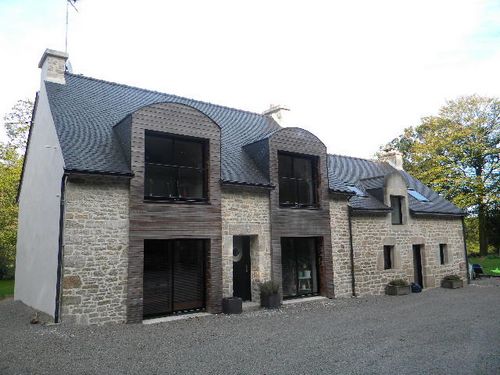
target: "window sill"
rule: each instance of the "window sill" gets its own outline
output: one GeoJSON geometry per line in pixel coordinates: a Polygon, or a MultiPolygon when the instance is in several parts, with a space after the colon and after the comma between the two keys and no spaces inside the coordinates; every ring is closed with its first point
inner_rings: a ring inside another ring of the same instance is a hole
{"type": "Polygon", "coordinates": [[[280,204],[279,207],[279,208],[284,209],[303,210],[319,210],[320,208],[320,206],[319,205],[309,206],[289,205],[284,205],[280,204]]]}
{"type": "Polygon", "coordinates": [[[143,200],[143,203],[162,204],[171,204],[192,205],[210,205],[211,203],[207,200],[193,200],[171,199],[156,199],[146,198],[146,196],[143,200]]]}

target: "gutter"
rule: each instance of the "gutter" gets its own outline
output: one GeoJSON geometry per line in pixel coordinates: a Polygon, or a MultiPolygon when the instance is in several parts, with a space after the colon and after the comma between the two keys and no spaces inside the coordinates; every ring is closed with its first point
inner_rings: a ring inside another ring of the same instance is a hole
{"type": "Polygon", "coordinates": [[[470,284],[471,280],[470,281],[469,265],[467,251],[466,238],[465,219],[463,215],[462,217],[462,229],[463,237],[464,249],[464,253],[466,264],[467,280],[467,284],[470,284]]]}
{"type": "Polygon", "coordinates": [[[60,202],[59,232],[58,245],[57,269],[56,290],[55,308],[54,317],[54,323],[60,323],[61,292],[62,273],[63,261],[63,252],[64,244],[63,240],[64,236],[64,223],[65,201],[65,192],[67,179],[67,175],[68,174],[64,173],[61,179],[60,202]]]}
{"type": "MultiPolygon", "coordinates": [[[[355,297],[357,296],[356,291],[355,271],[354,270],[354,252],[353,245],[352,224],[352,218],[351,220],[352,213],[352,209],[348,204],[348,215],[349,237],[350,253],[351,275],[351,280],[352,296],[355,297]]],[[[349,202],[350,197],[347,201],[349,202]]]]}

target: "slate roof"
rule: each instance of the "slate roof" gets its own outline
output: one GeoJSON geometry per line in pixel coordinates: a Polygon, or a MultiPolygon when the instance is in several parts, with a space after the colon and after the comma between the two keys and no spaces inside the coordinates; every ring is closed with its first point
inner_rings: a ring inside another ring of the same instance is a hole
{"type": "Polygon", "coordinates": [[[365,159],[338,155],[329,155],[329,168],[331,175],[329,178],[342,181],[345,185],[355,186],[366,193],[366,197],[356,196],[351,198],[349,202],[350,206],[356,210],[379,211],[386,211],[391,209],[367,192],[371,189],[382,189],[385,176],[395,172],[401,174],[406,182],[409,189],[414,189],[429,199],[429,202],[421,202],[409,195],[408,196],[409,210],[415,214],[432,214],[455,215],[464,215],[463,211],[406,172],[397,170],[388,163],[365,159]]]}
{"type": "MultiPolygon", "coordinates": [[[[250,157],[259,153],[257,140],[263,140],[282,128],[268,116],[168,94],[133,87],[74,74],[65,73],[66,85],[45,82],[48,98],[56,129],[62,149],[66,170],[71,171],[128,175],[132,173],[113,127],[128,115],[145,106],[161,102],[169,102],[187,105],[197,109],[208,116],[221,127],[221,180],[227,183],[235,183],[262,186],[270,186],[269,176],[263,167],[264,163],[257,158],[250,157]]],[[[328,163],[329,185],[330,191],[352,194],[349,185],[356,186],[364,191],[374,184],[378,187],[384,176],[395,171],[389,164],[368,160],[329,154],[328,163]]],[[[430,213],[463,214],[462,211],[405,172],[400,172],[411,187],[429,198],[430,202],[422,203],[409,196],[410,209],[416,213],[430,213]]],[[[353,196],[350,200],[350,204],[354,209],[386,211],[391,209],[368,193],[366,197],[353,196]]]]}

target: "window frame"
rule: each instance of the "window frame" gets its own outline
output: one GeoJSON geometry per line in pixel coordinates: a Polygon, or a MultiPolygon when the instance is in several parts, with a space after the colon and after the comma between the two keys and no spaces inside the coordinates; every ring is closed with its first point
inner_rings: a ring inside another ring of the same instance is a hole
{"type": "Polygon", "coordinates": [[[391,224],[394,225],[402,225],[404,224],[403,205],[403,201],[404,197],[397,195],[390,195],[390,206],[392,210],[391,215],[391,224]],[[394,198],[398,199],[399,203],[399,219],[396,223],[394,220],[395,216],[395,208],[393,205],[393,198],[394,198]]]}
{"type": "Polygon", "coordinates": [[[319,198],[318,189],[319,185],[318,176],[319,176],[318,169],[318,156],[301,154],[282,151],[278,151],[277,155],[278,167],[278,182],[279,186],[278,193],[278,198],[279,206],[285,208],[319,208],[319,198]],[[295,189],[295,200],[299,200],[299,181],[307,181],[306,179],[286,176],[280,176],[280,156],[290,157],[292,162],[291,167],[292,174],[294,174],[294,159],[299,159],[306,160],[311,163],[311,177],[313,201],[312,204],[303,204],[296,202],[287,203],[281,201],[282,194],[281,191],[282,187],[281,180],[285,179],[289,181],[294,181],[295,189]]]}
{"type": "Polygon", "coordinates": [[[384,270],[393,270],[395,267],[395,255],[394,257],[395,251],[395,246],[393,245],[384,245],[383,250],[384,266],[384,270]]]}
{"type": "Polygon", "coordinates": [[[440,243],[439,246],[439,257],[440,265],[446,265],[448,262],[448,245],[445,243],[440,243]]]}
{"type": "Polygon", "coordinates": [[[174,202],[197,203],[205,203],[209,201],[208,180],[208,174],[209,170],[208,165],[209,147],[208,140],[205,139],[168,133],[149,130],[145,130],[144,141],[144,185],[143,189],[144,195],[144,201],[151,202],[174,202]],[[176,176],[175,180],[177,192],[179,192],[179,182],[181,181],[180,172],[183,170],[194,170],[202,172],[202,197],[164,196],[154,196],[146,195],[146,179],[148,166],[155,166],[167,168],[176,168],[176,176]],[[147,137],[153,137],[167,139],[173,141],[172,146],[174,147],[176,141],[189,142],[201,145],[202,160],[200,168],[177,164],[167,164],[160,162],[148,162],[146,157],[147,153],[146,146],[146,141],[147,137]]]}

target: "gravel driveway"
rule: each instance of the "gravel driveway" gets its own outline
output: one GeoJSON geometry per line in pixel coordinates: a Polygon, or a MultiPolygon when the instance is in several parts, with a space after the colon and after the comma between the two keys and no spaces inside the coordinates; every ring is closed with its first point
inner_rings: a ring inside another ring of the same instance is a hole
{"type": "Polygon", "coordinates": [[[486,280],[463,289],[455,290],[435,289],[407,296],[393,297],[384,296],[367,298],[331,300],[288,306],[278,311],[256,311],[237,316],[215,315],[187,320],[149,325],[119,325],[99,327],[83,327],[30,325],[31,310],[19,302],[9,301],[0,302],[0,374],[296,374],[500,374],[500,280],[491,281],[486,280]]]}

